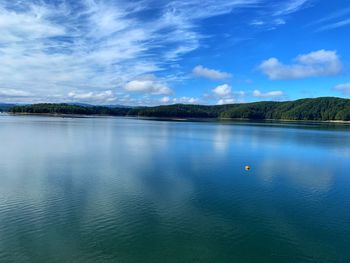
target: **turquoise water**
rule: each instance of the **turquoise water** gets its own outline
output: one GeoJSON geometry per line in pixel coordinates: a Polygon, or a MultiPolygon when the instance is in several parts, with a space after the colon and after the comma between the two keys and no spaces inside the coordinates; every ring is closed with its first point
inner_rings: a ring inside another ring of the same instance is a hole
{"type": "Polygon", "coordinates": [[[67,118],[16,116],[0,116],[0,262],[238,262],[350,262],[350,126],[340,125],[257,123],[180,122],[111,118],[67,118]],[[243,169],[245,165],[251,166],[249,173],[243,169]]]}

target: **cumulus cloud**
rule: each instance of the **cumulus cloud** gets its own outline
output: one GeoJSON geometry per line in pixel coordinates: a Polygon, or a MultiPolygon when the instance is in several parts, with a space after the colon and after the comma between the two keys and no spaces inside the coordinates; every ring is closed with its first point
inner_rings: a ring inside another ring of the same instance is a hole
{"type": "Polygon", "coordinates": [[[170,97],[166,96],[164,98],[163,96],[160,100],[161,103],[169,103],[171,101],[170,97]]]}
{"type": "Polygon", "coordinates": [[[153,94],[157,95],[162,94],[166,95],[172,93],[172,90],[164,83],[163,83],[159,80],[153,75],[148,75],[141,78],[135,79],[129,82],[124,86],[124,90],[131,92],[137,92],[153,94]]]}
{"type": "Polygon", "coordinates": [[[117,98],[116,97],[111,90],[106,90],[108,91],[98,92],[77,92],[73,91],[68,93],[68,98],[72,99],[74,101],[79,101],[93,103],[102,103],[107,102],[111,103],[115,102],[117,98]]]}
{"type": "Polygon", "coordinates": [[[295,62],[289,65],[281,63],[277,58],[271,58],[264,61],[259,65],[259,69],[272,80],[285,79],[297,79],[309,77],[329,76],[334,75],[340,73],[342,68],[342,64],[338,56],[336,51],[323,50],[319,50],[306,54],[300,55],[295,58],[295,62]]]}
{"type": "Polygon", "coordinates": [[[229,78],[232,76],[229,73],[213,69],[211,69],[201,66],[203,65],[198,65],[192,71],[194,75],[198,77],[202,77],[214,80],[220,80],[229,78]]]}
{"type": "Polygon", "coordinates": [[[350,95],[350,83],[342,83],[344,84],[340,84],[334,87],[334,90],[339,91],[343,94],[346,95],[350,95]]]}
{"type": "MultiPolygon", "coordinates": [[[[171,98],[167,96],[163,97],[158,101],[162,104],[197,104],[201,101],[199,100],[201,99],[193,97],[189,97],[183,96],[185,97],[179,97],[171,98]]],[[[155,104],[154,102],[153,104],[155,104]]]]}
{"type": "Polygon", "coordinates": [[[284,93],[281,91],[275,91],[265,92],[265,93],[258,90],[254,90],[253,92],[253,96],[255,97],[262,98],[273,98],[280,97],[284,96],[284,93]]]}
{"type": "Polygon", "coordinates": [[[185,97],[187,96],[182,97],[178,97],[172,98],[168,96],[164,96],[158,101],[162,104],[197,104],[201,101],[200,100],[199,98],[191,97],[185,97]]]}
{"type": "Polygon", "coordinates": [[[244,91],[232,91],[232,87],[231,86],[227,84],[222,84],[224,85],[220,85],[213,89],[212,92],[216,98],[220,98],[219,99],[216,103],[220,105],[224,104],[228,104],[233,103],[237,101],[236,97],[242,97],[246,95],[244,91]]]}
{"type": "Polygon", "coordinates": [[[220,99],[217,101],[217,105],[231,104],[235,102],[235,99],[233,98],[223,98],[221,99],[220,99]]]}
{"type": "Polygon", "coordinates": [[[217,87],[213,89],[213,93],[218,96],[221,97],[229,96],[232,95],[232,90],[231,86],[227,84],[222,84],[224,85],[217,86],[217,87]]]}

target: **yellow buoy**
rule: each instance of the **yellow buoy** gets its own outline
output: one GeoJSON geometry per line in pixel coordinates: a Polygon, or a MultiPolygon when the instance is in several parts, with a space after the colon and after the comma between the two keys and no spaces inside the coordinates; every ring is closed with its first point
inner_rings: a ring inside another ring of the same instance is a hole
{"type": "Polygon", "coordinates": [[[247,171],[251,170],[250,169],[250,168],[247,164],[245,167],[246,172],[247,171]]]}

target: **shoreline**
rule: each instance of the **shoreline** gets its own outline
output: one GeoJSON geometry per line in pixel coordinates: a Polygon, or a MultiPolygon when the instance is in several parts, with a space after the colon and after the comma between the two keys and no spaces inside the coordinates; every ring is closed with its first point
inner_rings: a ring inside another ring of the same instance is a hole
{"type": "Polygon", "coordinates": [[[72,118],[87,118],[110,117],[133,118],[148,120],[152,120],[175,121],[205,121],[203,122],[210,121],[235,121],[258,122],[295,122],[300,123],[304,122],[306,123],[343,124],[350,124],[350,121],[336,120],[300,120],[278,119],[253,119],[231,118],[193,118],[171,117],[159,117],[145,116],[109,115],[98,114],[98,115],[69,114],[51,113],[20,113],[0,112],[4,115],[17,116],[45,116],[49,117],[72,118]]]}

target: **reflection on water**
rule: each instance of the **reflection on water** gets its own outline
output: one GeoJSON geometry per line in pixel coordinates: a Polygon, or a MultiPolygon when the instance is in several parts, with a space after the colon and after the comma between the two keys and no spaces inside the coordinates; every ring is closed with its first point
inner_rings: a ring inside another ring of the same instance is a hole
{"type": "Polygon", "coordinates": [[[272,158],[270,159],[265,159],[258,168],[260,172],[259,176],[264,180],[270,184],[272,184],[276,181],[280,180],[282,175],[288,177],[282,179],[287,180],[291,184],[296,184],[296,187],[315,192],[325,193],[331,190],[333,178],[334,175],[332,171],[332,167],[325,165],[312,163],[310,160],[306,161],[300,160],[289,160],[277,161],[272,158]],[[275,171],[281,171],[278,175],[275,171]]]}
{"type": "Polygon", "coordinates": [[[115,118],[65,118],[0,116],[0,145],[2,150],[0,164],[0,262],[349,262],[350,232],[350,181],[348,176],[350,140],[349,127],[336,128],[328,126],[266,123],[247,123],[173,122],[115,118]],[[245,164],[253,168],[248,172],[244,171],[245,164]]]}

